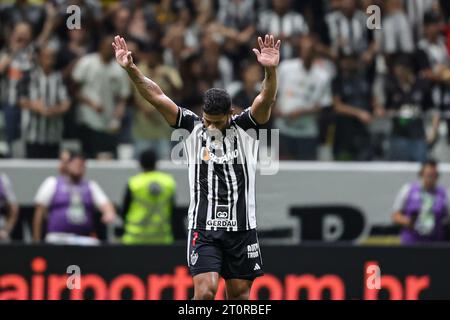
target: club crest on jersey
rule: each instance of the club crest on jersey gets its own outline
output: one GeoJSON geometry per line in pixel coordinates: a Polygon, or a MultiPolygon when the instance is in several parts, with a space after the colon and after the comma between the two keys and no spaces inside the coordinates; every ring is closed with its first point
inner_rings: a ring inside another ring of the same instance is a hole
{"type": "Polygon", "coordinates": [[[191,265],[195,265],[198,259],[198,253],[194,251],[192,251],[190,258],[191,261],[191,265]]]}

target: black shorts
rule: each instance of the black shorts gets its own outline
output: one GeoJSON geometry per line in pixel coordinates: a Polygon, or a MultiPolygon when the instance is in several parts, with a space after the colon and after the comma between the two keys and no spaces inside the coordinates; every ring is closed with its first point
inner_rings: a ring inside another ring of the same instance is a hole
{"type": "Polygon", "coordinates": [[[189,230],[188,238],[187,255],[188,266],[192,276],[203,273],[210,272],[217,272],[225,279],[239,279],[252,280],[264,274],[261,254],[256,229],[245,231],[228,231],[220,230],[216,231],[202,230],[189,230]]]}

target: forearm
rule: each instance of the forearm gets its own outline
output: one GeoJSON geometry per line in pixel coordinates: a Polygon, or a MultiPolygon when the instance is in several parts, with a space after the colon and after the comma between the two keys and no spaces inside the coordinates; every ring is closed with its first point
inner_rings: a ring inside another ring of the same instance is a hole
{"type": "Polygon", "coordinates": [[[115,222],[117,218],[116,210],[115,209],[114,205],[110,202],[109,201],[104,204],[99,207],[101,208],[99,208],[102,215],[102,219],[101,219],[104,224],[111,224],[115,222]]]}
{"type": "Polygon", "coordinates": [[[18,217],[18,205],[16,204],[10,204],[8,205],[9,209],[9,212],[5,227],[5,229],[8,233],[9,235],[13,230],[15,225],[16,225],[18,217]]]}
{"type": "Polygon", "coordinates": [[[348,105],[344,103],[335,103],[335,109],[338,114],[349,115],[347,116],[355,117],[355,118],[359,116],[359,114],[361,111],[361,109],[356,108],[350,105],[348,105]]]}
{"type": "Polygon", "coordinates": [[[49,109],[52,110],[52,115],[55,116],[59,116],[65,113],[69,110],[70,106],[70,102],[68,101],[66,101],[59,104],[52,108],[49,109]]]}
{"type": "Polygon", "coordinates": [[[398,225],[404,227],[410,227],[411,225],[411,219],[402,213],[400,212],[395,212],[393,215],[393,222],[398,225]]]}
{"type": "Polygon", "coordinates": [[[20,98],[19,102],[19,106],[24,109],[26,109],[37,113],[41,113],[42,111],[41,105],[40,101],[36,100],[31,100],[24,98],[20,98]]]}
{"type": "Polygon", "coordinates": [[[161,89],[155,82],[148,78],[144,76],[134,63],[129,67],[125,68],[126,71],[138,90],[142,97],[146,100],[160,112],[167,121],[169,125],[174,125],[176,121],[178,113],[178,107],[170,98],[165,95],[161,89]]]}
{"type": "Polygon", "coordinates": [[[158,95],[162,95],[163,93],[160,87],[153,81],[147,77],[146,78],[134,63],[131,67],[125,69],[131,79],[141,95],[148,101],[153,104],[155,100],[158,95]]]}
{"type": "Polygon", "coordinates": [[[11,60],[9,57],[10,56],[5,56],[1,58],[0,59],[0,75],[2,74],[6,71],[10,64],[11,60]]]}
{"type": "Polygon", "coordinates": [[[76,95],[76,99],[77,98],[79,102],[83,103],[95,110],[96,108],[96,103],[94,101],[89,98],[85,96],[79,91],[78,91],[76,95]]]}
{"type": "Polygon", "coordinates": [[[33,219],[33,239],[36,243],[37,242],[41,241],[42,233],[42,223],[44,218],[45,212],[46,209],[42,206],[38,205],[35,211],[35,213],[33,219]]]}
{"type": "Polygon", "coordinates": [[[439,114],[435,113],[432,118],[432,133],[433,135],[437,135],[438,133],[440,122],[440,118],[439,114]]]}
{"type": "Polygon", "coordinates": [[[260,94],[264,101],[270,106],[272,105],[275,100],[277,91],[277,74],[276,67],[265,67],[265,77],[263,82],[263,86],[262,90],[260,94]]]}
{"type": "Polygon", "coordinates": [[[126,99],[123,98],[122,97],[116,106],[114,113],[114,116],[118,119],[122,119],[125,113],[126,105],[126,99]]]}

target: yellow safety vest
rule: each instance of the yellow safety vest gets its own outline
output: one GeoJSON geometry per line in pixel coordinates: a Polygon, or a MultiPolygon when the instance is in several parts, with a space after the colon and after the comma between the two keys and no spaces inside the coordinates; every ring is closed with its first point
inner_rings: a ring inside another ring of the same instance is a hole
{"type": "Polygon", "coordinates": [[[122,238],[123,244],[169,244],[173,243],[173,236],[171,222],[173,199],[175,193],[176,183],[172,176],[161,172],[151,171],[153,172],[144,172],[130,178],[128,184],[132,198],[131,203],[125,218],[125,232],[122,238]]]}

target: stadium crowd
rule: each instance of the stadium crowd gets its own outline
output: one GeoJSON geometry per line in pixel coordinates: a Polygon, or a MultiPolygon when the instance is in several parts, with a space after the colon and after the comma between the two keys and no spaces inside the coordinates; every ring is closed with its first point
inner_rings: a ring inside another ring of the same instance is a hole
{"type": "Polygon", "coordinates": [[[279,91],[270,127],[280,129],[280,159],[303,160],[331,159],[338,160],[387,160],[424,161],[439,139],[446,140],[446,124],[450,118],[449,2],[434,0],[302,0],[171,0],[153,1],[135,0],[113,1],[85,0],[15,0],[0,3],[0,49],[1,105],[3,112],[4,157],[57,158],[64,143],[75,141],[89,158],[118,158],[118,145],[131,144],[136,155],[151,146],[161,158],[168,158],[170,151],[170,129],[151,105],[141,98],[113,57],[112,36],[119,34],[125,38],[140,69],[159,84],[166,94],[179,104],[196,112],[200,111],[203,91],[211,87],[225,88],[231,93],[235,113],[249,106],[261,86],[262,74],[251,49],[256,46],[257,35],[269,33],[282,40],[282,59],[279,68],[279,91]],[[366,8],[377,4],[382,16],[377,17],[377,10],[367,13],[366,8]],[[80,9],[81,24],[77,27],[76,11],[72,5],[80,9]]]}

